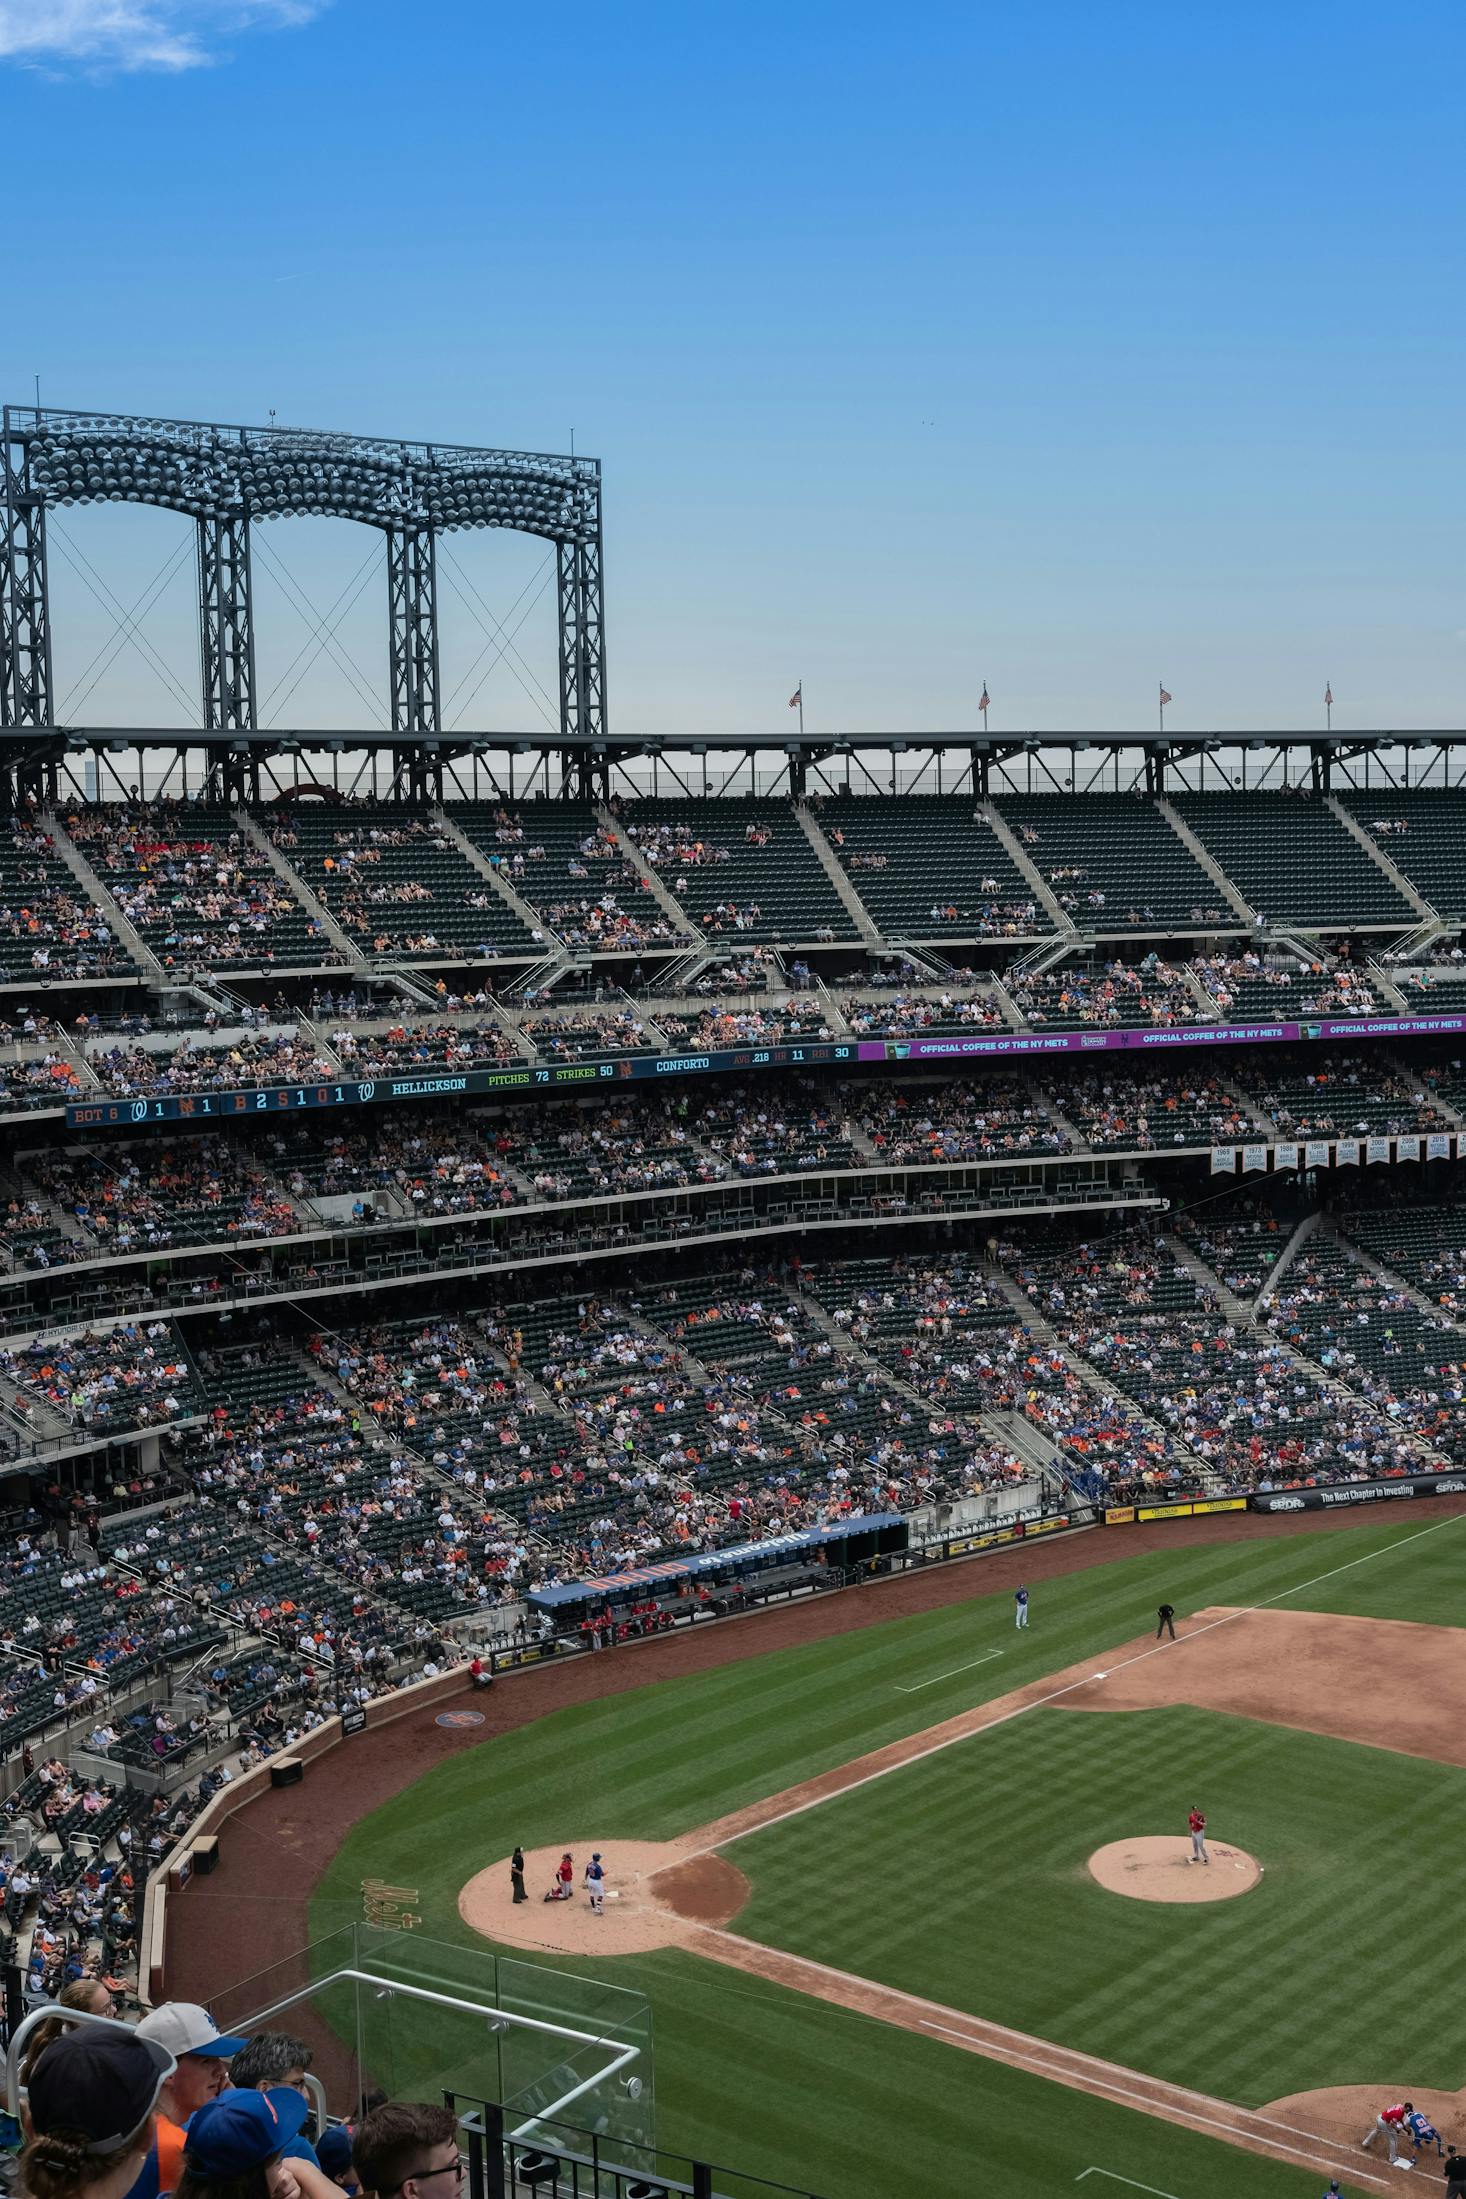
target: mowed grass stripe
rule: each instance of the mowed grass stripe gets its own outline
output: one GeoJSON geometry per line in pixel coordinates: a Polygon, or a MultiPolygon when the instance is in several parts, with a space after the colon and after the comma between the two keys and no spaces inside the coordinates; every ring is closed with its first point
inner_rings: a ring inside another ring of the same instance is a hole
{"type": "MultiPolygon", "coordinates": [[[[1291,1601],[1290,1607],[1366,1608],[1372,1616],[1461,1620],[1458,1554],[1466,1525],[1396,1550],[1412,1524],[1397,1513],[1326,1534],[1151,1552],[1033,1586],[1033,1625],[1022,1635],[1012,1625],[1011,1590],[988,1590],[983,1566],[971,1566],[969,1601],[568,1709],[452,1758],[352,1829],[311,1903],[315,1936],[360,1917],[360,1880],[371,1875],[420,1888],[425,1933],[466,1946],[481,1945],[456,1916],[457,1891],[469,1874],[512,1848],[586,1836],[669,1837],[1149,1630],[1163,1596],[1181,1610],[1257,1602],[1367,1553],[1370,1561],[1291,1601]],[[995,1647],[1005,1656],[907,1697],[893,1689],[995,1647]]],[[[576,1962],[575,1970],[648,1992],[655,2012],[663,2142],[706,2149],[751,2171],[845,2199],[990,2187],[1010,2199],[1046,2199],[1094,2162],[1199,2199],[1316,2199],[1318,2177],[1247,2159],[1218,2142],[1158,2130],[1153,2121],[885,2027],[864,2025],[794,1995],[731,1999],[710,1966],[674,1952],[632,1960],[576,1962]],[[889,2084],[909,2103],[898,2119],[884,2105],[889,2084]]],[[[866,1871],[863,1937],[846,1966],[871,1971],[892,1918],[887,1889],[937,1871],[951,1892],[940,1933],[966,1905],[997,1933],[1010,1902],[1040,1902],[1044,1853],[1028,1829],[1091,1784],[1125,1820],[1138,1789],[1105,1742],[1106,1718],[1044,1711],[862,1789],[898,1827],[894,1880],[866,1871]],[[1034,1797],[1032,1772],[986,1752],[1049,1721],[1073,1728],[1072,1755],[1056,1756],[1046,1737],[1033,1761],[1053,1791],[1034,1797]],[[978,1766],[1007,1863],[990,1892],[960,1767],[978,1766]],[[937,1852],[897,1798],[926,1769],[937,1852]]],[[[1285,1914],[1264,1963],[1228,1979],[1229,1945],[1220,1941],[1214,1999],[1190,2027],[1217,2049],[1217,2090],[1245,2099],[1253,2062],[1308,2033],[1355,2055],[1361,2082],[1376,2072],[1379,2054],[1338,2040],[1335,1999],[1354,2012],[1369,1995],[1355,1976],[1321,2004],[1287,1990],[1291,1921],[1285,1914]]],[[[1087,1910],[1073,1927],[1081,1957],[1097,1931],[1101,1958],[1087,1984],[1108,2030],[1142,2038],[1158,2071],[1170,2033],[1187,2026],[1175,1962],[1163,1941],[1138,1955],[1132,1934],[1115,1948],[1087,1910]],[[1128,1975],[1156,2005],[1153,2030],[1142,2033],[1128,1975]]],[[[1392,1854],[1388,1840],[1368,1860],[1390,1892],[1389,1934],[1402,1977],[1373,1975],[1377,2003],[1424,2027],[1431,2006],[1448,2038],[1447,1988],[1412,1951],[1439,1943],[1439,1903],[1405,1904],[1398,1877],[1424,1860],[1392,1854]]],[[[1286,1890],[1308,1934],[1350,1941],[1358,1924],[1302,1860],[1286,1890]]],[[[1069,1949],[1038,1943],[1032,1967],[1055,1978],[1057,2003],[1077,1983],[1069,1949]]],[[[939,1992],[904,1909],[898,1926],[918,1993],[939,1992]]],[[[1326,1817],[1337,1808],[1334,1778],[1314,1762],[1305,1790],[1326,1817]]],[[[1412,1841],[1433,1842],[1446,1819],[1411,1800],[1412,1841]]],[[[1225,1770],[1214,1741],[1173,1776],[1225,1770]]],[[[854,1795],[787,1823],[814,1830],[854,1795]]],[[[1235,1797],[1206,1804],[1230,1833],[1235,1797]]],[[[1188,1923],[1182,1952],[1211,1944],[1188,1923]]]]}
{"type": "Polygon", "coordinates": [[[1043,1710],[736,1846],[754,1891],[739,1932],[1105,2057],[1254,2105],[1288,2092],[1341,2081],[1340,2063],[1379,2064],[1382,2012],[1389,2011],[1387,2064],[1419,2082],[1458,2087],[1466,2073],[1440,1994],[1412,1964],[1412,1990],[1400,1976],[1402,1950],[1439,1945],[1441,1881],[1399,1862],[1466,1816],[1466,1771],[1210,1713],[1180,1708],[1114,1716],[1043,1710]],[[1128,1901],[1097,1888],[1084,1867],[1092,1849],[1129,1832],[1181,1831],[1190,1800],[1201,1799],[1218,1834],[1259,1855],[1268,1872],[1259,1888],[1239,1901],[1180,1908],[1128,1901]],[[884,1885],[904,1883],[907,1912],[873,1939],[826,1890],[853,1876],[884,1885]],[[1370,1931],[1383,1885],[1390,1886],[1389,1929],[1370,1931]],[[1178,2022],[1178,2010],[1205,2011],[1205,2023],[1178,2022]]]}

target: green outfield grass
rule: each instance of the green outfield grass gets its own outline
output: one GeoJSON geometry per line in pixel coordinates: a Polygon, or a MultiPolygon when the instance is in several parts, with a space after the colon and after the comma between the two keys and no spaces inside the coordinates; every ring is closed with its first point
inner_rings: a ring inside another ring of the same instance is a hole
{"type": "Polygon", "coordinates": [[[754,1886],[738,1932],[1246,2105],[1341,2082],[1387,2081],[1402,2071],[1423,2086],[1455,2089],[1466,2075],[1461,2038],[1431,1980],[1441,1939],[1441,1859],[1456,1854],[1466,1816],[1466,1771],[1206,1711],[1179,1708],[1112,1714],[1042,1710],[740,1842],[729,1852],[754,1886]],[[1104,1892],[1084,1867],[1094,1848],[1123,1834],[1181,1828],[1190,1798],[1204,1800],[1211,1833],[1266,1860],[1263,1882],[1245,1898],[1198,1907],[1163,1907],[1104,1892]],[[907,1888],[908,1900],[873,1935],[865,1907],[819,1891],[854,1884],[907,1888]]]}
{"type": "MultiPolygon", "coordinates": [[[[737,1845],[756,1890],[738,1929],[1243,2101],[1399,2069],[1399,2044],[1455,2036],[1439,1971],[1439,1841],[1466,1774],[1210,1714],[1181,1711],[1112,1716],[1039,1711],[737,1845]],[[1173,1816],[1177,1789],[1201,1781],[1214,1825],[1264,1855],[1269,1879],[1246,1901],[1198,1911],[1146,1909],[1091,1889],[1082,1862],[1098,1841],[1138,1829],[1136,1809],[1173,1816]],[[863,1908],[857,1913],[801,1851],[806,1840],[862,1856],[863,1908]],[[930,1914],[886,1899],[902,1878],[927,1888],[931,1853],[954,1884],[930,1914]],[[991,1880],[988,1936],[963,1907],[991,1880]]],[[[1035,1586],[1031,1629],[1015,1634],[1009,1594],[987,1592],[977,1563],[966,1603],[566,1710],[452,1759],[355,1827],[322,1880],[311,1911],[314,1937],[360,1915],[360,1880],[373,1875],[418,1887],[427,1933],[472,1942],[456,1911],[457,1890],[475,1868],[523,1843],[669,1837],[1135,1635],[1164,1597],[1186,1611],[1287,1595],[1288,1605],[1460,1625],[1466,1517],[1430,1526],[1394,1514],[1351,1529],[1130,1556],[1035,1586]]],[[[972,2192],[1024,2199],[1069,2188],[1083,2167],[1105,2167],[1181,2199],[1317,2194],[1323,2177],[1268,2164],[924,2039],[830,2009],[675,1953],[575,1965],[646,1993],[654,2006],[662,2142],[841,2199],[972,2192]]],[[[1460,2084],[1466,2072],[1434,2043],[1421,2079],[1460,2084]]],[[[1125,2185],[1091,2178],[1085,2193],[1125,2192],[1125,2185]]]]}

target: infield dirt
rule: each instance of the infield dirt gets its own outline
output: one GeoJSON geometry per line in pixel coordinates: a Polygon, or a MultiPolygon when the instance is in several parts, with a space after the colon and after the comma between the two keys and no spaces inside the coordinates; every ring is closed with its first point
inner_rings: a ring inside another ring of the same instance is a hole
{"type": "MultiPolygon", "coordinates": [[[[218,1875],[171,1905],[167,1984],[173,1996],[209,2000],[222,1977],[242,1977],[307,1942],[309,1894],[349,1827],[448,1755],[479,1746],[568,1702],[589,1701],[805,1641],[835,1636],[918,1610],[1077,1570],[1143,1549],[1358,1525],[1339,1514],[1281,1523],[1244,1516],[1056,1541],[966,1566],[907,1576],[817,1601],[534,1671],[482,1698],[488,1722],[471,1735],[415,1720],[373,1731],[350,1743],[350,1782],[318,1776],[302,1788],[271,1791],[227,1823],[218,1875]]],[[[1072,1709],[1125,1711],[1188,1703],[1452,1763],[1466,1762],[1466,1634],[1431,1627],[1275,1609],[1214,1610],[1191,1617],[1176,1645],[1140,1638],[706,1826],[672,1844],[677,1866],[719,1861],[711,1850],[1042,1703],[1072,1709]]],[[[696,1874],[664,1881],[659,1903],[691,1951],[966,2047],[1282,2158],[1307,2159],[1371,2190],[1394,2183],[1391,2170],[1353,2149],[1390,2086],[1316,2092],[1252,2113],[908,1997],[739,1938],[716,1911],[731,1883],[696,1874]]],[[[1461,2136],[1462,2100],[1410,2091],[1449,2134],[1461,2136]]],[[[1459,1513],[1459,1502],[1424,1499],[1412,1511],[1424,1519],[1459,1513]]],[[[576,1946],[590,1952],[588,1917],[576,1946]]]]}

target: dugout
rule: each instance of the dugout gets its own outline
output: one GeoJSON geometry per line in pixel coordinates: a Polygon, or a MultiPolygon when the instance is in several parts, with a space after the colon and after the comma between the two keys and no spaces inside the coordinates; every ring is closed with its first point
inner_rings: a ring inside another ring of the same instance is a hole
{"type": "Polygon", "coordinates": [[[908,1548],[908,1521],[902,1514],[860,1515],[796,1533],[626,1569],[596,1578],[531,1590],[525,1600],[532,1611],[549,1619],[558,1637],[582,1636],[590,1647],[596,1620],[608,1613],[614,1640],[623,1628],[635,1633],[651,1633],[707,1615],[721,1615],[750,1605],[846,1583],[853,1574],[882,1572],[908,1548]]]}

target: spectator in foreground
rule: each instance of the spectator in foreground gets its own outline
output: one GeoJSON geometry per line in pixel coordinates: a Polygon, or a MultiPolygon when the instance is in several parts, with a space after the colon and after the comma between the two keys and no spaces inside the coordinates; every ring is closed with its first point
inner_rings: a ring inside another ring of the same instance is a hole
{"type": "Polygon", "coordinates": [[[139,2174],[151,2146],[157,2098],[175,2071],[174,2056],[160,2045],[133,2034],[84,2025],[52,2041],[31,2069],[26,2109],[29,2137],[20,2160],[20,2180],[30,2199],[123,2199],[139,2174]]]}
{"type": "MultiPolygon", "coordinates": [[[[111,1987],[100,1977],[82,1977],[65,1986],[57,1997],[59,2007],[111,2018],[115,2012],[115,1999],[111,1987]]],[[[41,2023],[28,2040],[21,2072],[22,2086],[29,2086],[30,2076],[45,2049],[67,2033],[69,2028],[59,2016],[41,2023]]]]}
{"type": "Polygon", "coordinates": [[[315,2149],[321,2169],[330,2180],[344,2191],[354,2194],[359,2188],[352,2161],[352,2135],[344,2126],[334,2125],[318,2136],[315,2149]]]}
{"type": "Polygon", "coordinates": [[[220,2034],[208,2010],[197,2004],[174,2001],[161,2004],[137,2025],[137,2035],[162,2047],[177,2061],[160,2097],[154,2139],[130,2199],[155,2199],[176,2189],[181,2176],[185,2126],[203,2106],[211,2102],[229,2086],[228,2062],[249,2043],[242,2037],[220,2034]]]}
{"type": "Polygon", "coordinates": [[[457,2121],[452,2109],[414,2102],[390,2102],[366,2115],[357,2131],[352,2150],[353,2165],[363,2191],[387,2199],[400,2192],[403,2199],[447,2199],[462,2183],[457,2121]]]}
{"type": "MultiPolygon", "coordinates": [[[[236,2088],[271,2093],[278,2087],[298,2093],[309,2101],[304,2077],[314,2057],[308,2043],[290,2034],[274,2032],[255,2033],[229,2064],[230,2083],[236,2088]]],[[[283,2147],[287,2160],[303,2160],[319,2166],[317,2150],[303,2134],[297,2134],[283,2147]]]]}
{"type": "Polygon", "coordinates": [[[176,2189],[176,2199],[299,2199],[302,2188],[283,2156],[283,2148],[298,2135],[309,2113],[309,2103],[301,2093],[278,2087],[269,2092],[230,2088],[197,2111],[186,2132],[183,2172],[176,2189]]]}

